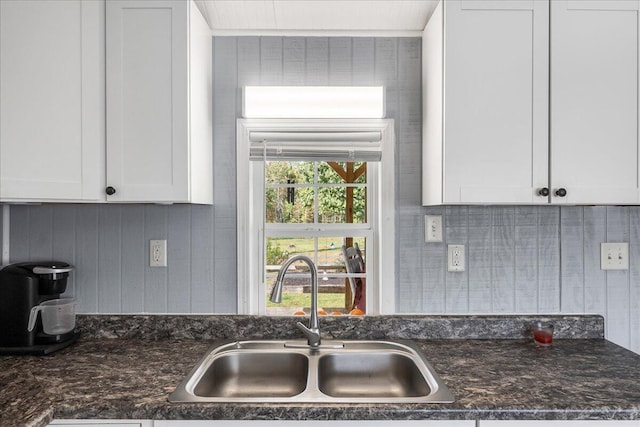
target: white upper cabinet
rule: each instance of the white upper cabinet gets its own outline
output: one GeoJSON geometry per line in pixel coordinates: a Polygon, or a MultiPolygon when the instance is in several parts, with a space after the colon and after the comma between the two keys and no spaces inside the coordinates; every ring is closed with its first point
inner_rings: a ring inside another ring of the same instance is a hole
{"type": "Polygon", "coordinates": [[[0,126],[0,200],[5,201],[46,201],[101,200],[100,173],[104,174],[103,157],[104,137],[104,3],[97,1],[23,1],[1,0],[0,5],[0,126]]]}
{"type": "Polygon", "coordinates": [[[639,39],[639,1],[551,1],[551,28],[550,145],[552,202],[599,204],[634,204],[640,202],[638,137],[639,97],[638,87],[639,39]],[[559,187],[567,190],[563,200],[554,194],[559,187]]]}
{"type": "Polygon", "coordinates": [[[212,121],[211,92],[212,43],[209,28],[193,3],[181,0],[171,1],[139,0],[108,0],[107,5],[107,152],[107,200],[111,202],[175,202],[212,203],[212,121]]]}
{"type": "Polygon", "coordinates": [[[548,3],[541,1],[508,1],[448,0],[440,3],[425,29],[423,42],[424,90],[423,126],[425,139],[423,173],[423,204],[512,203],[533,203],[546,202],[546,198],[537,196],[537,187],[546,187],[548,156],[548,34],[549,16],[548,3]]]}
{"type": "Polygon", "coordinates": [[[638,124],[638,1],[539,1],[520,0],[510,1],[448,0],[441,3],[425,29],[423,39],[424,142],[423,149],[423,204],[522,204],[545,203],[591,204],[640,204],[638,124]]]}
{"type": "Polygon", "coordinates": [[[212,40],[210,30],[192,1],[109,1],[49,0],[1,0],[0,5],[0,189],[0,201],[111,202],[212,203],[212,40]],[[107,195],[107,185],[115,189],[114,195],[107,195]]]}

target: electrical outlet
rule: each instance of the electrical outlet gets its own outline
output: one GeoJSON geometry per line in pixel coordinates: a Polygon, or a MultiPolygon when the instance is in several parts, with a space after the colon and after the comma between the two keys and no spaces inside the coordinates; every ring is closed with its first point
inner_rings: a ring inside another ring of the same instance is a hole
{"type": "Polygon", "coordinates": [[[623,242],[621,243],[601,243],[601,270],[629,270],[629,243],[623,242]]]}
{"type": "Polygon", "coordinates": [[[460,272],[465,270],[465,245],[448,245],[448,272],[460,272]]]}
{"type": "Polygon", "coordinates": [[[150,259],[149,263],[150,267],[167,267],[167,240],[150,240],[150,259]]]}
{"type": "Polygon", "coordinates": [[[442,215],[425,215],[424,219],[425,221],[425,242],[443,242],[442,225],[442,215]]]}

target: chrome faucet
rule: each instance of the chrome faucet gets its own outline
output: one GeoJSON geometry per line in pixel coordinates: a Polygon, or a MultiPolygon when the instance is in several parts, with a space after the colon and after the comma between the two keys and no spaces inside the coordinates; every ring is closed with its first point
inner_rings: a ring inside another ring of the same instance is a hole
{"type": "Polygon", "coordinates": [[[276,303],[280,303],[282,299],[282,286],[284,277],[290,265],[297,261],[303,261],[309,266],[311,273],[311,305],[310,322],[309,327],[304,326],[301,322],[297,322],[297,326],[306,336],[308,340],[308,345],[312,348],[319,348],[321,341],[318,316],[318,292],[317,269],[313,261],[308,257],[304,255],[295,255],[288,259],[281,267],[272,290],[270,297],[270,301],[276,303]]]}

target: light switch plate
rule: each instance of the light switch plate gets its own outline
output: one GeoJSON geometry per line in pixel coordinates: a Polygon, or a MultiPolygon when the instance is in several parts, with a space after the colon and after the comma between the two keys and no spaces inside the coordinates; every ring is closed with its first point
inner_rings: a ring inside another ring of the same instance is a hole
{"type": "Polygon", "coordinates": [[[429,243],[432,242],[443,242],[442,223],[442,215],[425,215],[425,242],[429,243]]]}
{"type": "Polygon", "coordinates": [[[629,245],[626,241],[621,243],[601,243],[601,270],[629,270],[629,245]]]}

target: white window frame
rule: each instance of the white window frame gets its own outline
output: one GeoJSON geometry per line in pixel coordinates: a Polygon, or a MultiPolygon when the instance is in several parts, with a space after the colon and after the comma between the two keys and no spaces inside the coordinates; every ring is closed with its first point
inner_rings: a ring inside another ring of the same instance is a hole
{"type": "MultiPolygon", "coordinates": [[[[349,237],[366,239],[366,247],[361,247],[365,255],[365,260],[372,260],[371,264],[367,261],[367,266],[373,266],[373,260],[379,260],[376,227],[379,222],[379,209],[375,209],[379,204],[379,179],[380,161],[367,162],[367,184],[366,223],[323,223],[265,224],[263,236],[267,239],[271,238],[286,237],[315,239],[324,237],[341,238],[349,237]]],[[[365,294],[367,307],[373,304],[371,295],[375,295],[375,289],[371,290],[374,283],[378,283],[378,268],[367,268],[364,275],[356,273],[353,277],[365,277],[367,285],[367,290],[365,294]]],[[[256,177],[255,187],[254,214],[261,218],[265,216],[264,203],[259,203],[258,200],[264,200],[265,193],[258,190],[264,182],[256,177]]],[[[332,273],[325,275],[319,269],[318,274],[323,277],[340,278],[345,279],[350,276],[347,272],[341,273],[332,273]]],[[[257,175],[264,177],[264,162],[252,162],[252,166],[257,171],[257,175]]],[[[260,283],[260,294],[266,294],[266,284],[276,277],[264,277],[260,283]]],[[[267,314],[266,305],[259,301],[258,314],[267,314]]],[[[317,203],[314,208],[314,217],[316,221],[319,214],[317,203]]],[[[341,184],[328,184],[346,188],[349,184],[339,183],[341,184]]],[[[322,188],[315,182],[309,188],[322,188]]],[[[318,256],[317,247],[314,245],[315,256],[318,256]]],[[[311,257],[318,267],[318,260],[311,257]]],[[[320,197],[317,192],[314,197],[320,197]]],[[[339,249],[342,244],[338,244],[339,249]]]]}
{"type": "Polygon", "coordinates": [[[395,136],[393,119],[237,119],[237,145],[236,149],[237,173],[237,285],[238,292],[237,309],[238,314],[265,314],[263,301],[266,295],[264,275],[264,203],[262,197],[264,170],[263,163],[249,160],[251,132],[346,132],[379,131],[382,137],[381,144],[381,159],[375,183],[370,183],[370,189],[378,188],[370,197],[378,197],[379,211],[374,213],[370,219],[374,231],[371,244],[375,245],[375,259],[369,258],[367,264],[373,267],[371,283],[367,282],[367,314],[395,314],[395,136]]]}

